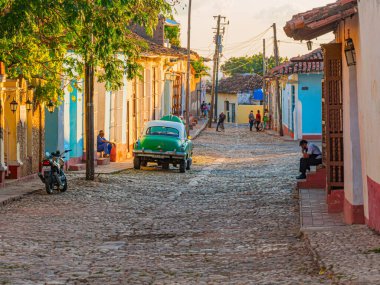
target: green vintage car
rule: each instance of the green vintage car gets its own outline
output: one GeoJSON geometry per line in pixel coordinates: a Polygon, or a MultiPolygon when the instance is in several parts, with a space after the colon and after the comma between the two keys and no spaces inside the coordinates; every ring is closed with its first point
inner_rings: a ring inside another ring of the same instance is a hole
{"type": "Polygon", "coordinates": [[[181,119],[175,116],[166,116],[158,120],[151,121],[147,123],[141,136],[134,145],[133,156],[134,154],[134,168],[139,170],[141,166],[146,166],[148,162],[154,162],[162,166],[163,169],[169,169],[169,164],[171,164],[175,167],[179,166],[180,173],[184,173],[186,170],[190,170],[192,162],[192,157],[193,145],[189,137],[187,137],[185,126],[182,122],[181,119]]]}

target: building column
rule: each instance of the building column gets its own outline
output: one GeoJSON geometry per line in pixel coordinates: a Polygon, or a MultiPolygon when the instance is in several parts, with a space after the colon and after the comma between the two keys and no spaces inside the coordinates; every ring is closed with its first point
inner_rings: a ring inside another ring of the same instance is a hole
{"type": "Polygon", "coordinates": [[[364,217],[363,194],[362,168],[360,138],[358,102],[357,75],[355,66],[343,67],[343,76],[349,80],[344,80],[344,94],[343,98],[344,106],[343,110],[344,116],[344,144],[345,148],[344,155],[344,190],[345,194],[344,207],[344,219],[347,224],[363,224],[365,221],[364,217]]]}
{"type": "Polygon", "coordinates": [[[7,170],[7,166],[5,164],[4,140],[4,123],[5,125],[4,118],[4,102],[3,98],[4,94],[2,88],[2,83],[5,77],[6,76],[0,76],[0,185],[1,187],[4,183],[5,178],[5,174],[7,170]]]}

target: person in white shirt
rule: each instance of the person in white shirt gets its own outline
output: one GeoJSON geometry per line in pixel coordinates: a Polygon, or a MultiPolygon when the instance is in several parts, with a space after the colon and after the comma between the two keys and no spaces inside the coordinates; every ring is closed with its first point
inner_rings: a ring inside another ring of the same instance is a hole
{"type": "Polygon", "coordinates": [[[322,164],[322,154],[319,148],[315,144],[309,143],[305,140],[301,140],[299,144],[302,150],[303,157],[300,160],[300,170],[301,174],[295,178],[300,179],[306,179],[306,170],[310,170],[310,166],[315,166],[321,164],[322,164]]]}

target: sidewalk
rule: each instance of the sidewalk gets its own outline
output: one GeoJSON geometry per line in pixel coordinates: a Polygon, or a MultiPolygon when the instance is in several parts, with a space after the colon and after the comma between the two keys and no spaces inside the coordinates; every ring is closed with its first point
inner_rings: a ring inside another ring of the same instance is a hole
{"type": "Polygon", "coordinates": [[[301,230],[307,242],[309,249],[313,254],[320,267],[320,274],[330,278],[333,284],[380,284],[380,235],[364,225],[344,225],[342,213],[334,214],[328,214],[325,196],[325,191],[322,189],[299,189],[300,214],[301,230]]]}

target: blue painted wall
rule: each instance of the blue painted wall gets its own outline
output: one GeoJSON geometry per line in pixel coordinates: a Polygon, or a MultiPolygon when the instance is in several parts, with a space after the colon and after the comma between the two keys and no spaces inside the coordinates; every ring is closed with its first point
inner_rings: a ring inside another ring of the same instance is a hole
{"type": "Polygon", "coordinates": [[[302,103],[302,134],[322,134],[322,82],[323,74],[299,74],[298,98],[302,103]]]}
{"type": "Polygon", "coordinates": [[[74,81],[72,84],[72,90],[73,90],[70,94],[69,98],[70,102],[69,112],[70,118],[70,136],[69,142],[70,146],[69,146],[72,151],[70,154],[70,158],[75,158],[82,157],[83,153],[83,140],[82,135],[83,131],[78,129],[80,127],[81,129],[82,125],[78,124],[78,120],[82,119],[80,114],[77,113],[81,108],[80,104],[83,104],[82,100],[78,100],[78,90],[74,86],[74,81]]]}
{"type": "Polygon", "coordinates": [[[60,128],[59,129],[58,119],[60,110],[56,108],[54,112],[55,113],[49,113],[47,109],[45,107],[45,152],[51,152],[56,151],[59,147],[58,133],[60,128]]]}

